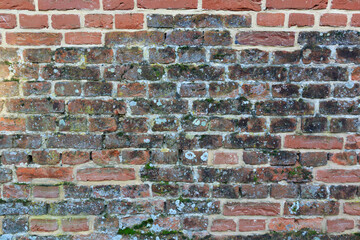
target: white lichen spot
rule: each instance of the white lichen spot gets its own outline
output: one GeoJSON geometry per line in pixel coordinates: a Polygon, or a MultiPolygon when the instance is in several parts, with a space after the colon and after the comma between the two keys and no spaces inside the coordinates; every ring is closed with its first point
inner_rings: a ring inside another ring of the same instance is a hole
{"type": "Polygon", "coordinates": [[[180,211],[181,212],[185,206],[186,205],[179,200],[177,200],[176,199],[175,204],[179,212],[180,211]]]}
{"type": "Polygon", "coordinates": [[[300,207],[300,203],[297,201],[296,203],[295,201],[289,209],[289,212],[292,214],[296,214],[300,207]]]}
{"type": "Polygon", "coordinates": [[[194,159],[196,156],[194,153],[189,151],[190,152],[186,152],[185,155],[185,157],[190,160],[194,159]]]}
{"type": "Polygon", "coordinates": [[[161,118],[157,118],[156,120],[155,118],[155,123],[159,125],[167,122],[167,119],[161,118]]]}
{"type": "Polygon", "coordinates": [[[207,161],[208,159],[208,153],[206,152],[202,154],[200,158],[202,161],[207,161]]]}
{"type": "Polygon", "coordinates": [[[201,122],[199,119],[195,119],[193,122],[194,125],[199,126],[201,122]]]}

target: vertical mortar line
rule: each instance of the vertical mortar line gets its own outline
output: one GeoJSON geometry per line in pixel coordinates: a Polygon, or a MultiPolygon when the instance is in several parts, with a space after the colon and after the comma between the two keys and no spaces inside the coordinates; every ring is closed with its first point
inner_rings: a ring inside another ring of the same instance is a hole
{"type": "Polygon", "coordinates": [[[261,0],[261,8],[264,12],[266,9],[266,0],[261,0]]]}
{"type": "Polygon", "coordinates": [[[198,0],[197,10],[198,9],[200,11],[202,11],[203,4],[203,0],[198,0]]]}

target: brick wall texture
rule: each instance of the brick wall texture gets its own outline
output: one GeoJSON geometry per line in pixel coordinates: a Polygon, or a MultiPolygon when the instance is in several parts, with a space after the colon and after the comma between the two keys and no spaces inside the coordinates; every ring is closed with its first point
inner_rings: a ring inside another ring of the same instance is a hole
{"type": "Polygon", "coordinates": [[[359,239],[360,225],[360,4],[360,0],[0,0],[0,240],[30,240],[189,239],[245,240],[260,239],[359,239]]]}

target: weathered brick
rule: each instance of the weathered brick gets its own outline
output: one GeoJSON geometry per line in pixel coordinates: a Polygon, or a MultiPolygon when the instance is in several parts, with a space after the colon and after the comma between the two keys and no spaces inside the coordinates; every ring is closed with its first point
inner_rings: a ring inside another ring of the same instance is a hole
{"type": "Polygon", "coordinates": [[[14,217],[11,216],[4,218],[2,222],[2,230],[4,234],[8,234],[23,233],[28,231],[28,219],[24,217],[14,217]]]}
{"type": "Polygon", "coordinates": [[[271,204],[267,203],[256,203],[252,202],[242,203],[233,203],[229,202],[224,205],[224,215],[227,216],[240,216],[244,215],[251,216],[261,215],[268,216],[275,216],[279,214],[280,214],[280,204],[274,203],[271,204]]]}
{"type": "Polygon", "coordinates": [[[257,0],[241,1],[241,2],[233,0],[232,0],[225,2],[217,0],[204,0],[203,4],[203,8],[205,9],[214,10],[221,10],[242,11],[260,11],[261,9],[261,1],[257,0]]]}
{"type": "Polygon", "coordinates": [[[343,145],[343,140],[344,139],[335,137],[319,136],[294,136],[289,135],[285,137],[285,147],[299,149],[297,148],[310,149],[342,149],[343,145]]]}
{"type": "Polygon", "coordinates": [[[236,230],[236,223],[231,219],[214,219],[211,226],[211,231],[216,232],[237,231],[236,230]]]}
{"type": "Polygon", "coordinates": [[[266,2],[266,7],[270,9],[315,9],[313,10],[320,9],[325,9],[328,3],[328,0],[324,0],[304,1],[288,1],[274,0],[270,0],[266,2]]]}
{"type": "Polygon", "coordinates": [[[139,0],[138,3],[138,8],[153,9],[193,9],[197,7],[197,0],[187,0],[180,2],[179,2],[175,0],[158,0],[154,1],[146,0],[139,0]]]}
{"type": "Polygon", "coordinates": [[[40,33],[24,32],[22,33],[7,33],[6,35],[6,39],[7,43],[11,45],[32,46],[37,46],[44,45],[48,46],[53,45],[60,45],[61,43],[62,38],[62,34],[58,33],[40,33]]]}
{"type": "Polygon", "coordinates": [[[256,31],[252,32],[242,32],[237,34],[236,36],[235,43],[241,45],[251,45],[255,46],[259,45],[268,46],[293,46],[295,41],[295,34],[291,32],[275,32],[259,31],[256,31]]]}
{"type": "Polygon", "coordinates": [[[5,1],[0,4],[0,9],[8,9],[25,10],[30,10],[34,11],[35,9],[35,5],[33,0],[15,0],[13,1],[5,1]]]}
{"type": "Polygon", "coordinates": [[[99,9],[99,0],[92,0],[88,1],[84,0],[77,0],[73,1],[67,0],[63,2],[59,2],[55,0],[40,0],[38,4],[39,4],[39,9],[42,10],[66,10],[79,9],[79,10],[83,9],[87,9],[91,10],[95,9],[99,9]]]}
{"type": "Polygon", "coordinates": [[[33,189],[33,197],[36,198],[58,198],[60,194],[59,191],[59,187],[57,186],[34,186],[33,189]]]}
{"type": "Polygon", "coordinates": [[[304,215],[308,216],[319,215],[327,215],[325,216],[338,215],[339,213],[339,203],[334,201],[330,201],[326,200],[327,201],[296,201],[298,202],[289,201],[285,202],[284,209],[284,215],[304,215]]]}
{"type": "Polygon", "coordinates": [[[19,182],[30,182],[34,179],[44,179],[48,178],[52,179],[56,179],[65,181],[69,181],[73,179],[73,169],[68,167],[48,167],[36,168],[32,168],[18,167],[16,171],[17,176],[19,182]]]}
{"type": "Polygon", "coordinates": [[[77,180],[82,181],[108,181],[112,180],[117,181],[122,181],[135,180],[135,174],[134,169],[128,168],[89,168],[87,169],[79,169],[77,172],[77,180]]]}
{"type": "Polygon", "coordinates": [[[85,27],[93,28],[97,28],[112,29],[113,27],[113,16],[108,14],[88,14],[86,15],[85,16],[85,27]]]}
{"type": "Polygon", "coordinates": [[[116,14],[115,17],[115,28],[118,29],[141,29],[143,28],[144,16],[143,14],[137,13],[132,13],[128,14],[116,14]]]}
{"type": "Polygon", "coordinates": [[[164,43],[165,39],[164,33],[155,31],[148,31],[150,32],[142,31],[139,31],[135,32],[114,32],[106,33],[105,36],[105,44],[108,46],[123,44],[128,45],[161,45],[164,43]]]}
{"type": "Polygon", "coordinates": [[[88,219],[84,218],[71,218],[69,219],[64,219],[60,222],[62,222],[62,227],[63,231],[68,232],[79,232],[88,231],[90,227],[89,226],[88,219]]]}
{"type": "Polygon", "coordinates": [[[39,219],[35,218],[30,220],[30,230],[33,232],[52,232],[58,230],[59,227],[56,219],[39,219]]]}

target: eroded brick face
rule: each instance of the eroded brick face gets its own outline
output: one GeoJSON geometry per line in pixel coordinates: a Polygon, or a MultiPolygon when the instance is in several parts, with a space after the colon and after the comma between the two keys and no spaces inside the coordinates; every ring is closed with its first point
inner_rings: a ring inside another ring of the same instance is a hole
{"type": "Polygon", "coordinates": [[[106,0],[0,0],[0,239],[72,240],[99,239],[224,239],[358,239],[360,208],[360,139],[359,130],[360,118],[360,0],[106,0]]]}

